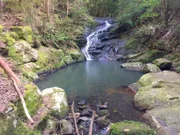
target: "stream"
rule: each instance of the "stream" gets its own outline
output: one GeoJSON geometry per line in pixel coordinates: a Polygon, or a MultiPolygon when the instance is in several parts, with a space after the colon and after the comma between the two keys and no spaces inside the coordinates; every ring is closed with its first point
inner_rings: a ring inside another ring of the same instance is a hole
{"type": "MultiPolygon", "coordinates": [[[[44,78],[36,83],[40,90],[47,88],[56,86],[64,89],[67,95],[69,103],[72,103],[73,100],[76,103],[83,101],[87,101],[86,102],[92,109],[96,109],[97,105],[105,102],[108,103],[108,110],[110,114],[110,118],[111,122],[118,122],[122,120],[128,120],[141,121],[142,112],[138,111],[133,105],[133,99],[134,95],[133,91],[128,88],[127,86],[139,80],[139,79],[144,73],[126,70],[120,67],[121,62],[114,60],[109,60],[109,57],[105,57],[108,55],[101,54],[98,60],[94,56],[91,48],[97,44],[102,42],[97,38],[102,36],[102,32],[106,32],[111,25],[106,20],[103,25],[87,36],[87,44],[82,50],[87,60],[87,61],[80,63],[74,64],[69,66],[49,75],[49,76],[44,78]]],[[[122,45],[118,38],[118,43],[120,43],[120,47],[122,45]]],[[[106,42],[110,42],[109,40],[106,42]]]]}

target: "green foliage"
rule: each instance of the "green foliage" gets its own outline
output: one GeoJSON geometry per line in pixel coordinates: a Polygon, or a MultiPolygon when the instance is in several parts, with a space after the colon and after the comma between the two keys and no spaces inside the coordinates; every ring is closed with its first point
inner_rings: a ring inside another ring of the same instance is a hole
{"type": "Polygon", "coordinates": [[[155,12],[154,9],[159,6],[160,6],[160,0],[144,0],[138,1],[140,0],[133,0],[135,1],[130,0],[122,1],[124,0],[119,0],[119,6],[118,11],[119,9],[119,14],[117,18],[120,24],[123,23],[127,23],[127,22],[133,25],[133,26],[139,24],[137,23],[142,23],[147,20],[152,19],[159,16],[160,13],[159,12],[155,12]]]}

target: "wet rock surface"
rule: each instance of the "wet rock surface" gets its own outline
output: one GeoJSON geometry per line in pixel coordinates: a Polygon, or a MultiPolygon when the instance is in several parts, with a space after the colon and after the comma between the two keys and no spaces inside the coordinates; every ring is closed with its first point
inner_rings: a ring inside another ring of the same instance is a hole
{"type": "Polygon", "coordinates": [[[177,73],[169,71],[162,71],[164,72],[153,73],[149,73],[141,77],[141,79],[137,82],[140,86],[138,91],[134,98],[134,102],[136,107],[141,110],[146,110],[146,112],[143,117],[144,117],[147,122],[153,127],[155,128],[159,135],[178,135],[180,132],[180,116],[179,112],[180,98],[180,75],[177,73]]]}

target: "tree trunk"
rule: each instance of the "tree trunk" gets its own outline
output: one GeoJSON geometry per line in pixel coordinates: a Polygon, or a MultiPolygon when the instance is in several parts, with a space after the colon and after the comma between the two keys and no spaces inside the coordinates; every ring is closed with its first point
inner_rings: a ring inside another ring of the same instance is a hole
{"type": "Polygon", "coordinates": [[[17,82],[15,83],[20,83],[20,80],[19,79],[14,73],[8,65],[8,64],[4,62],[3,58],[0,56],[0,65],[8,76],[11,78],[12,78],[17,82]]]}
{"type": "Polygon", "coordinates": [[[168,18],[169,4],[169,0],[162,0],[162,18],[166,27],[168,27],[168,18]]]}
{"type": "Polygon", "coordinates": [[[67,18],[69,14],[69,10],[70,6],[69,0],[67,0],[67,18]]]}

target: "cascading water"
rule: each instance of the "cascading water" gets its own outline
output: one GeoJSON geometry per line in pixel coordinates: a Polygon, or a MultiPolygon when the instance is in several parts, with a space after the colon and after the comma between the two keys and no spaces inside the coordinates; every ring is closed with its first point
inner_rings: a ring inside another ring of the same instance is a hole
{"type": "Polygon", "coordinates": [[[86,41],[87,39],[87,44],[86,45],[82,50],[82,51],[86,58],[86,60],[92,60],[91,56],[88,51],[89,47],[93,45],[95,41],[98,41],[98,34],[102,32],[100,31],[105,31],[112,25],[107,22],[109,21],[105,21],[105,23],[104,27],[101,28],[92,33],[88,36],[87,35],[86,41]]]}

